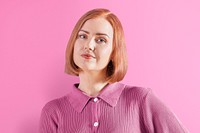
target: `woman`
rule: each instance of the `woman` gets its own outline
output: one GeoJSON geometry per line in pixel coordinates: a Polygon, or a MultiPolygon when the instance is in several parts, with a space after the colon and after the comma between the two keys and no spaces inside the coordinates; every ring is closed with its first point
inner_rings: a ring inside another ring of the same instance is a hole
{"type": "Polygon", "coordinates": [[[60,98],[48,102],[43,108],[40,121],[40,133],[90,133],[94,132],[101,133],[162,133],[184,133],[186,132],[183,127],[172,112],[158,99],[152,94],[151,89],[127,85],[119,83],[125,76],[127,69],[127,59],[123,28],[118,18],[107,9],[94,9],[89,11],[81,17],[75,26],[68,43],[66,51],[66,67],[65,72],[72,75],[77,75],[80,79],[80,83],[74,84],[70,93],[60,98]]]}

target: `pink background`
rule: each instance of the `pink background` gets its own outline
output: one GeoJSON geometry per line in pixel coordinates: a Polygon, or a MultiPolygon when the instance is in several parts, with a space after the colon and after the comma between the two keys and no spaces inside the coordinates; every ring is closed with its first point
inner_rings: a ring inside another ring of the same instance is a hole
{"type": "Polygon", "coordinates": [[[78,78],[64,74],[65,54],[66,44],[73,27],[80,16],[87,11],[94,8],[101,7],[108,8],[119,17],[123,25],[126,37],[129,62],[128,73],[122,82],[128,84],[152,88],[155,94],[171,109],[190,132],[195,133],[200,131],[199,122],[200,118],[200,43],[200,2],[197,0],[167,0],[167,1],[153,0],[149,1],[137,0],[132,1],[116,0],[105,1],[79,0],[70,1],[64,0],[1,0],[0,3],[0,133],[34,133],[37,128],[40,112],[45,103],[55,98],[61,97],[67,93],[74,82],[78,82],[78,78]]]}

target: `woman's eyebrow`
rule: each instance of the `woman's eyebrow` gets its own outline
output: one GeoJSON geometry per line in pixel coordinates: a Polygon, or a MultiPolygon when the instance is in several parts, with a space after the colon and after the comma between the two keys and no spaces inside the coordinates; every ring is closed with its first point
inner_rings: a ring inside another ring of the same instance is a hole
{"type": "Polygon", "coordinates": [[[84,32],[88,34],[89,34],[89,32],[84,30],[79,30],[84,32]]]}
{"type": "MultiPolygon", "coordinates": [[[[109,37],[107,38],[111,38],[106,34],[104,33],[96,33],[96,35],[103,35],[109,37]]],[[[89,32],[85,30],[79,30],[88,34],[89,34],[89,32]]]]}
{"type": "Polygon", "coordinates": [[[96,35],[103,35],[108,37],[109,38],[110,38],[107,34],[103,33],[96,33],[96,35]]]}

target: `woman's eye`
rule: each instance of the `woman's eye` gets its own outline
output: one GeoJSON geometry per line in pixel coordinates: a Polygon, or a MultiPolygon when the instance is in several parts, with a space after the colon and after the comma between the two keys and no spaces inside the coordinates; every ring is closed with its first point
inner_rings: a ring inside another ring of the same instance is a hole
{"type": "Polygon", "coordinates": [[[98,43],[106,43],[107,42],[104,38],[100,38],[96,40],[98,43]]]}
{"type": "Polygon", "coordinates": [[[84,39],[87,37],[84,35],[78,35],[79,38],[84,39]]]}

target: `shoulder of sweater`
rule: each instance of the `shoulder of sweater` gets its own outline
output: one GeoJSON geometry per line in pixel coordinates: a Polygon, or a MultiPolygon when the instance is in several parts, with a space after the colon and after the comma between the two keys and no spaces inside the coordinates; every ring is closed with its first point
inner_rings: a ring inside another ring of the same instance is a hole
{"type": "Polygon", "coordinates": [[[62,106],[63,102],[64,104],[63,100],[65,100],[66,96],[62,96],[62,97],[51,100],[46,103],[42,109],[44,111],[50,113],[54,112],[58,110],[59,110],[60,106],[62,106]]]}
{"type": "Polygon", "coordinates": [[[125,89],[124,90],[127,95],[135,95],[141,97],[147,97],[145,96],[153,90],[151,88],[139,86],[125,85],[125,89]]]}

